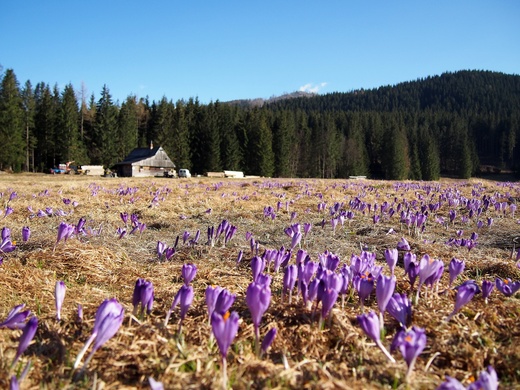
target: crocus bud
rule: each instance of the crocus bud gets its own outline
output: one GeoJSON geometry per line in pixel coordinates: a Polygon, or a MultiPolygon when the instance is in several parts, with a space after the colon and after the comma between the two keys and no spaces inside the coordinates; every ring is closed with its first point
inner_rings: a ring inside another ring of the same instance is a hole
{"type": "Polygon", "coordinates": [[[211,318],[212,331],[214,335],[222,357],[224,359],[226,358],[228,350],[231,344],[235,338],[238,331],[239,323],[239,317],[236,311],[231,313],[227,312],[223,315],[214,311],[211,318]]]}
{"type": "Polygon", "coordinates": [[[38,326],[38,319],[35,317],[31,317],[25,326],[24,326],[15,357],[13,361],[12,366],[14,366],[20,357],[25,351],[34,337],[38,326]]]}
{"type": "Polygon", "coordinates": [[[57,320],[60,321],[61,319],[61,310],[65,295],[66,290],[66,286],[64,282],[62,281],[57,281],[55,287],[55,302],[56,314],[57,320]]]}
{"type": "Polygon", "coordinates": [[[268,349],[274,340],[275,337],[277,333],[277,329],[275,328],[271,328],[264,337],[264,338],[261,345],[261,349],[262,353],[266,353],[268,349]]]}
{"type": "Polygon", "coordinates": [[[6,319],[2,322],[0,322],[0,328],[5,327],[12,329],[20,329],[24,327],[26,318],[32,313],[29,310],[25,311],[21,311],[25,306],[25,304],[20,304],[11,309],[6,319]]]}
{"type": "Polygon", "coordinates": [[[31,233],[30,228],[28,226],[24,226],[22,229],[22,240],[23,242],[27,242],[29,240],[31,233]]]}
{"type": "Polygon", "coordinates": [[[183,264],[181,272],[185,285],[189,285],[196,275],[197,271],[197,269],[196,265],[192,264],[183,264]]]}

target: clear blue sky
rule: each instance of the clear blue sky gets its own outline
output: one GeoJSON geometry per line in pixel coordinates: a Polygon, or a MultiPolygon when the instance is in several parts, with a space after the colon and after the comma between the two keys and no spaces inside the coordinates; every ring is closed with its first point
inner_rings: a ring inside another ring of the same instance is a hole
{"type": "Polygon", "coordinates": [[[157,101],[164,96],[174,101],[197,96],[202,103],[245,98],[265,98],[302,89],[323,93],[373,88],[464,69],[490,70],[520,75],[520,1],[516,0],[355,1],[342,0],[326,1],[288,0],[242,1],[106,0],[81,1],[77,0],[5,0],[0,9],[0,65],[13,69],[21,86],[29,79],[34,85],[41,81],[61,88],[70,82],[79,91],[83,82],[89,97],[93,93],[98,100],[103,84],[107,85],[114,99],[122,102],[130,93],[157,101]]]}

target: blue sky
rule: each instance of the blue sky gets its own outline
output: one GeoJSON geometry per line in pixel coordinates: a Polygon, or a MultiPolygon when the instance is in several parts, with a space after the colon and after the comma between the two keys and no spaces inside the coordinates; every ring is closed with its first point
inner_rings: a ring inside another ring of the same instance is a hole
{"type": "Polygon", "coordinates": [[[157,101],[164,96],[174,101],[197,96],[202,103],[247,98],[265,98],[299,90],[315,91],[319,93],[346,92],[361,88],[368,89],[464,69],[490,70],[520,75],[520,1],[515,0],[357,1],[340,0],[324,1],[201,1],[67,0],[32,0],[22,1],[8,0],[3,3],[0,15],[0,66],[13,69],[21,86],[28,79],[34,84],[41,81],[61,88],[71,82],[79,92],[83,83],[89,97],[93,93],[98,100],[103,84],[107,85],[115,101],[122,101],[131,94],[157,101]]]}

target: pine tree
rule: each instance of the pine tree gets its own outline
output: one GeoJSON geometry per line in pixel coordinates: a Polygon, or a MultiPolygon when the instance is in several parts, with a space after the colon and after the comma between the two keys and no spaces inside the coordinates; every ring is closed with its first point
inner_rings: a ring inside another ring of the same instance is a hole
{"type": "Polygon", "coordinates": [[[203,122],[205,145],[205,156],[204,171],[207,172],[222,171],[220,144],[221,144],[219,122],[219,109],[220,105],[217,101],[216,103],[209,103],[204,111],[204,118],[203,122]]]}
{"type": "Polygon", "coordinates": [[[96,112],[95,131],[96,137],[98,138],[100,155],[98,157],[98,163],[110,167],[117,162],[117,148],[116,146],[119,141],[117,138],[117,126],[118,108],[113,103],[108,87],[105,84],[102,90],[100,99],[98,100],[96,112]]]}
{"type": "Polygon", "coordinates": [[[291,113],[287,109],[276,113],[277,115],[274,121],[273,130],[273,135],[274,139],[273,146],[273,151],[275,155],[275,176],[280,177],[290,177],[294,175],[294,172],[291,172],[291,161],[295,158],[292,155],[292,148],[295,141],[294,124],[291,113]]]}
{"type": "Polygon", "coordinates": [[[392,116],[387,119],[387,128],[384,134],[384,142],[383,167],[385,175],[385,179],[392,180],[403,180],[408,178],[409,168],[410,165],[408,157],[409,153],[406,137],[403,130],[399,127],[395,114],[391,114],[392,116]]]}
{"type": "Polygon", "coordinates": [[[422,179],[428,181],[437,181],[440,177],[440,166],[439,153],[436,141],[429,128],[428,122],[424,122],[419,125],[419,141],[420,157],[422,179]]]}
{"type": "Polygon", "coordinates": [[[229,105],[219,103],[219,122],[218,126],[219,130],[221,143],[220,148],[222,165],[225,169],[238,171],[242,169],[242,156],[241,149],[237,133],[236,125],[239,120],[235,109],[229,105]]]}
{"type": "Polygon", "coordinates": [[[58,128],[58,147],[60,151],[61,161],[66,162],[74,161],[78,164],[85,164],[87,161],[86,149],[81,139],[80,132],[80,118],[78,104],[72,84],[66,85],[62,94],[61,103],[59,109],[58,128]]]}
{"type": "Polygon", "coordinates": [[[24,171],[34,171],[34,150],[36,146],[36,139],[34,135],[35,122],[36,106],[34,91],[31,82],[27,80],[21,94],[24,113],[25,137],[25,156],[24,171]]]}
{"type": "Polygon", "coordinates": [[[256,108],[250,112],[246,121],[248,142],[247,147],[247,171],[255,175],[259,175],[267,177],[272,177],[274,173],[274,153],[272,147],[272,132],[268,125],[265,110],[261,110],[256,108]]]}
{"type": "Polygon", "coordinates": [[[117,153],[118,161],[122,161],[133,149],[137,147],[138,131],[138,105],[136,96],[130,95],[122,104],[119,111],[117,131],[117,137],[119,141],[117,147],[117,153]]]}
{"type": "Polygon", "coordinates": [[[0,153],[0,169],[10,169],[16,171],[20,171],[25,159],[23,151],[24,149],[24,115],[18,82],[12,69],[7,69],[0,84],[0,138],[2,141],[2,153],[0,153]]]}
{"type": "Polygon", "coordinates": [[[174,119],[173,138],[171,158],[178,168],[191,169],[190,150],[190,145],[189,141],[190,137],[187,118],[186,115],[186,107],[183,101],[179,100],[176,104],[176,107],[174,113],[174,119]]]}
{"type": "Polygon", "coordinates": [[[37,145],[35,155],[35,165],[39,171],[47,171],[49,168],[56,167],[59,163],[56,158],[56,137],[57,107],[48,84],[42,83],[37,83],[35,90],[36,111],[35,120],[35,136],[37,141],[37,145]]]}
{"type": "Polygon", "coordinates": [[[96,133],[96,113],[97,109],[95,97],[92,93],[87,106],[87,104],[83,102],[81,110],[82,114],[81,119],[83,123],[83,141],[87,149],[88,153],[87,152],[88,160],[92,163],[98,164],[101,160],[101,142],[96,133]]]}

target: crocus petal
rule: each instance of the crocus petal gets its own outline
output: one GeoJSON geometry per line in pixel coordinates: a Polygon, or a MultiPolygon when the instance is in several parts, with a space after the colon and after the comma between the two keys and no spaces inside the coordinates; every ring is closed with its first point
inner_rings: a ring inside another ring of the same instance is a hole
{"type": "Polygon", "coordinates": [[[55,287],[55,305],[57,316],[57,320],[60,321],[61,319],[61,310],[63,303],[65,295],[66,290],[66,286],[64,282],[62,281],[57,281],[55,287]]]}
{"type": "Polygon", "coordinates": [[[228,350],[236,335],[238,331],[239,323],[239,317],[237,313],[233,311],[230,315],[228,312],[223,315],[217,312],[213,312],[211,319],[212,330],[216,340],[219,347],[220,353],[223,358],[226,358],[228,350]]]}
{"type": "Polygon", "coordinates": [[[13,366],[18,360],[28,347],[34,336],[37,330],[38,324],[38,320],[36,317],[32,317],[27,323],[23,329],[20,339],[16,354],[12,364],[13,366]]]}

